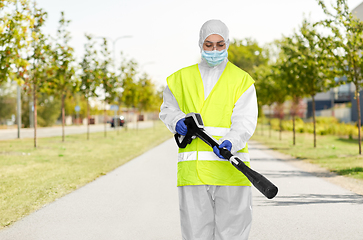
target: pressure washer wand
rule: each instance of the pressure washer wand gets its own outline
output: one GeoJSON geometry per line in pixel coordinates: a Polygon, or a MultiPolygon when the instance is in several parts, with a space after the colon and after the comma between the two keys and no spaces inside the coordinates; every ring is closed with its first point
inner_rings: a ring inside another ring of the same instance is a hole
{"type": "MultiPolygon", "coordinates": [[[[273,198],[277,195],[278,189],[275,185],[262,175],[248,167],[242,160],[232,154],[228,149],[224,148],[220,148],[220,153],[223,157],[231,162],[231,164],[244,174],[255,187],[264,195],[269,199],[273,198]]],[[[184,148],[196,137],[200,138],[200,139],[211,147],[217,146],[219,148],[218,142],[204,130],[203,122],[200,114],[196,113],[191,113],[186,116],[185,121],[184,121],[188,129],[188,131],[181,143],[180,141],[181,135],[177,133],[174,136],[177,143],[180,148],[184,148]]]]}

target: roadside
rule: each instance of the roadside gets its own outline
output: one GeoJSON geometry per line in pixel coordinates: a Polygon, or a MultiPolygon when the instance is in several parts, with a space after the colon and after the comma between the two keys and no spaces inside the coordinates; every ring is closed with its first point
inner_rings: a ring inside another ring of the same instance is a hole
{"type": "Polygon", "coordinates": [[[340,186],[355,193],[363,196],[363,180],[356,179],[339,175],[333,172],[331,172],[326,169],[319,166],[300,159],[297,159],[291,156],[273,150],[263,145],[259,145],[264,151],[274,157],[274,158],[283,160],[296,167],[307,172],[308,172],[317,177],[322,178],[332,183],[340,186]]]}
{"type": "Polygon", "coordinates": [[[0,229],[14,222],[49,203],[104,175],[148,150],[158,145],[172,136],[169,131],[160,121],[155,127],[140,129],[120,129],[119,133],[108,133],[106,138],[103,132],[90,133],[88,141],[85,134],[75,134],[67,135],[63,143],[60,137],[54,137],[38,138],[38,147],[34,149],[33,138],[0,141],[0,229]]]}
{"type": "MultiPolygon", "coordinates": [[[[62,136],[62,126],[54,126],[52,127],[43,127],[37,128],[37,137],[45,137],[62,136]]],[[[71,126],[65,126],[65,135],[74,134],[81,134],[87,132],[87,125],[73,125],[71,126]]],[[[10,129],[0,129],[0,140],[12,139],[16,139],[18,133],[16,128],[12,128],[10,129]]],[[[142,121],[137,124],[134,122],[127,123],[127,127],[133,129],[137,127],[141,129],[146,128],[153,127],[153,121],[142,121]]],[[[34,128],[21,128],[20,133],[20,139],[27,138],[34,138],[34,128]]],[[[99,124],[95,125],[90,125],[90,132],[100,132],[105,130],[104,124],[99,124]]],[[[116,132],[115,128],[110,128],[110,124],[106,124],[106,132],[116,132]]],[[[122,128],[124,127],[120,127],[120,129],[122,128]]]]}
{"type": "Polygon", "coordinates": [[[312,240],[319,240],[323,239],[338,240],[344,239],[355,240],[361,240],[363,235],[362,223],[363,221],[363,196],[359,195],[340,186],[332,183],[331,179],[335,179],[335,175],[330,174],[329,171],[318,168],[314,165],[292,157],[287,155],[283,155],[260,143],[255,141],[250,141],[251,167],[255,169],[265,176],[278,186],[279,191],[276,197],[271,200],[265,199],[255,188],[253,191],[253,220],[251,233],[249,239],[254,240],[273,240],[277,239],[282,240],[303,240],[307,239],[312,240]]]}
{"type": "MultiPolygon", "coordinates": [[[[51,203],[0,232],[0,240],[37,240],[41,239],[64,240],[77,240],[81,239],[94,240],[104,239],[115,240],[143,239],[158,240],[181,240],[177,189],[176,184],[177,148],[174,139],[170,139],[93,182],[51,203]]],[[[363,233],[361,226],[363,219],[363,197],[331,183],[326,180],[299,168],[294,165],[295,159],[289,158],[283,158],[265,146],[255,141],[250,141],[251,167],[264,175],[279,187],[279,194],[272,200],[267,199],[253,187],[253,220],[251,233],[249,239],[254,240],[306,240],[319,240],[324,239],[339,240],[343,239],[356,240],[362,239],[363,233]]]]}
{"type": "Polygon", "coordinates": [[[358,154],[358,144],[357,140],[331,135],[317,135],[316,147],[314,147],[313,140],[313,134],[307,133],[296,133],[295,146],[293,143],[293,133],[288,131],[283,131],[280,138],[280,132],[272,130],[270,133],[266,124],[263,133],[260,126],[254,135],[251,140],[257,141],[263,144],[269,148],[281,154],[282,159],[284,154],[288,156],[284,158],[295,158],[294,164],[299,164],[302,168],[316,172],[326,171],[330,173],[322,174],[332,181],[339,181],[346,186],[354,190],[358,193],[362,194],[361,186],[363,185],[363,156],[358,154]],[[358,188],[353,186],[358,184],[358,188]]]}

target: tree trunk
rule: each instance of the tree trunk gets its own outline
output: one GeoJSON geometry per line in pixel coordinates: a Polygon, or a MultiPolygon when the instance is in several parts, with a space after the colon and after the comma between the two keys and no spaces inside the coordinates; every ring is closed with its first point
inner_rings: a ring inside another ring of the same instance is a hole
{"type": "Polygon", "coordinates": [[[66,141],[65,140],[65,130],[64,132],[65,124],[65,105],[64,107],[65,103],[65,94],[63,94],[62,97],[62,105],[61,109],[62,113],[62,142],[66,141]]]}
{"type": "Polygon", "coordinates": [[[293,123],[293,144],[295,147],[296,143],[296,118],[299,102],[299,98],[295,96],[293,99],[292,104],[291,112],[293,123]]]}
{"type": "Polygon", "coordinates": [[[139,124],[138,126],[139,120],[139,113],[136,109],[135,107],[134,109],[135,114],[136,112],[136,130],[137,134],[138,132],[139,124]]]}
{"type": "Polygon", "coordinates": [[[360,88],[356,87],[356,95],[357,105],[358,121],[358,135],[359,149],[359,153],[361,156],[361,119],[360,102],[360,96],[359,89],[360,88]]]}
{"type": "Polygon", "coordinates": [[[21,122],[21,88],[18,84],[17,86],[17,130],[18,128],[17,138],[20,139],[21,122]]]}
{"type": "Polygon", "coordinates": [[[296,141],[294,140],[296,140],[296,136],[295,123],[295,114],[293,114],[292,118],[293,116],[293,145],[296,145],[296,141]]]}
{"type": "Polygon", "coordinates": [[[314,148],[316,148],[316,126],[315,111],[315,100],[313,95],[312,98],[312,105],[313,115],[313,119],[314,135],[314,148]]]}
{"type": "Polygon", "coordinates": [[[272,128],[271,123],[271,105],[269,105],[269,111],[270,109],[269,113],[270,111],[269,118],[269,138],[271,138],[271,132],[272,128]]]}
{"type": "Polygon", "coordinates": [[[280,116],[279,120],[280,119],[279,123],[280,127],[279,136],[279,140],[282,140],[281,134],[282,136],[282,119],[280,116]]]}
{"type": "Polygon", "coordinates": [[[106,100],[104,103],[104,137],[107,137],[107,132],[106,127],[107,129],[107,125],[106,116],[107,118],[106,111],[106,100]]]}
{"type": "Polygon", "coordinates": [[[89,140],[89,127],[90,123],[89,108],[89,100],[87,97],[87,140],[89,140]]]}
{"type": "Polygon", "coordinates": [[[130,108],[127,108],[127,119],[125,119],[125,121],[124,128],[126,132],[128,129],[128,123],[130,120],[130,108]]]}
{"type": "MultiPolygon", "coordinates": [[[[117,111],[116,109],[116,118],[114,122],[115,129],[117,129],[117,135],[119,135],[119,127],[120,127],[118,123],[119,117],[121,115],[120,112],[120,107],[117,111]]],[[[120,120],[121,122],[121,119],[120,120]]]]}
{"type": "Polygon", "coordinates": [[[37,146],[37,97],[36,93],[37,89],[36,88],[36,84],[33,84],[33,102],[34,110],[33,114],[34,122],[34,148],[38,147],[37,146]]]}

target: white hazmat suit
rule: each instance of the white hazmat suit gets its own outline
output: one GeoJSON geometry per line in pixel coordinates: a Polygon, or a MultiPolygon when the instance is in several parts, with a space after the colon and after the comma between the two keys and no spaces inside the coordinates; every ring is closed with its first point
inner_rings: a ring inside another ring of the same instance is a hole
{"type": "MultiPolygon", "coordinates": [[[[235,240],[248,239],[252,219],[251,186],[220,186],[202,185],[196,186],[178,186],[179,196],[180,214],[183,239],[192,240],[235,240]]],[[[256,94],[254,85],[251,85],[241,96],[236,103],[233,109],[231,120],[231,127],[229,132],[219,140],[220,143],[228,139],[232,144],[231,152],[235,153],[239,150],[245,147],[248,140],[253,134],[256,127],[258,112],[256,94]]],[[[177,101],[167,85],[164,91],[164,101],[161,107],[160,118],[172,133],[176,133],[175,129],[177,121],[187,116],[180,109],[177,101]]],[[[219,79],[227,64],[228,60],[226,57],[219,65],[212,67],[208,65],[206,60],[203,57],[198,66],[204,86],[205,99],[206,99],[219,79]]],[[[229,45],[229,33],[228,29],[224,23],[218,20],[210,20],[203,25],[200,31],[199,45],[202,51],[205,39],[212,34],[218,34],[225,40],[227,49],[229,45]]]]}

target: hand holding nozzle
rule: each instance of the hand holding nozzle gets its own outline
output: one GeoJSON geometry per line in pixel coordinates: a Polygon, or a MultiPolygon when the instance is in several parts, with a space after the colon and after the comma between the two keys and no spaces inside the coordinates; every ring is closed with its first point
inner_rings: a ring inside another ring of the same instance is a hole
{"type": "Polygon", "coordinates": [[[213,147],[213,151],[219,158],[226,159],[226,158],[222,156],[220,151],[224,148],[225,148],[229,151],[231,151],[232,145],[232,144],[229,140],[225,140],[218,146],[220,147],[215,146],[213,147]]]}

